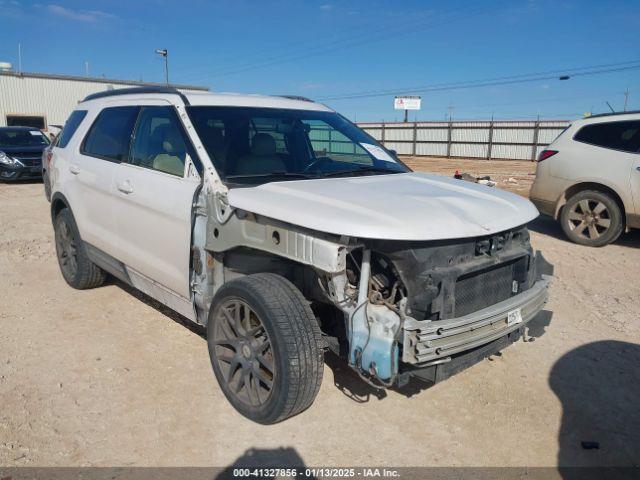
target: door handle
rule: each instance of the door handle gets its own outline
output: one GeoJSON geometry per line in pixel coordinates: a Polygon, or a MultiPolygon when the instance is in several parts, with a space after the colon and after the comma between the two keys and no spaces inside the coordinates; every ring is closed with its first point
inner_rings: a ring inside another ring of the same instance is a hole
{"type": "Polygon", "coordinates": [[[121,192],[127,194],[133,193],[133,188],[131,184],[128,180],[124,180],[126,181],[117,184],[117,189],[121,192]]]}
{"type": "Polygon", "coordinates": [[[80,173],[80,169],[77,165],[73,164],[72,163],[69,167],[69,170],[71,174],[77,175],[80,173]]]}

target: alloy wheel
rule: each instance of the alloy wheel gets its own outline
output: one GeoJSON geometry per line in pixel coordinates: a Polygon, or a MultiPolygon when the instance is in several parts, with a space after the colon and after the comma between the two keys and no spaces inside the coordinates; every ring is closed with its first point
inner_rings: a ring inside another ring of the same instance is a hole
{"type": "Polygon", "coordinates": [[[605,204],[597,200],[583,199],[573,205],[568,214],[569,227],[576,235],[589,240],[595,240],[599,238],[607,232],[611,225],[611,218],[610,213],[605,204]]]}
{"type": "Polygon", "coordinates": [[[244,403],[251,406],[261,406],[267,401],[272,392],[276,372],[272,346],[267,332],[257,314],[251,309],[247,303],[239,299],[229,299],[219,307],[215,318],[214,335],[214,354],[226,383],[234,396],[244,403]]]}

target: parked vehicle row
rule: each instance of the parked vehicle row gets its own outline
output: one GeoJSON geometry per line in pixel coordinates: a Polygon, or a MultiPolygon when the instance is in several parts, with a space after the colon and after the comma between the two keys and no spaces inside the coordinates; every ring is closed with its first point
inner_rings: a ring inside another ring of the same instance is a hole
{"type": "Polygon", "coordinates": [[[53,149],[47,170],[51,184],[51,211],[57,255],[63,277],[75,289],[101,286],[108,273],[137,288],[195,322],[205,326],[213,370],[224,394],[239,412],[259,423],[274,423],[309,408],[319,390],[323,369],[323,350],[328,347],[343,358],[365,380],[381,388],[406,384],[411,376],[435,383],[495,352],[519,338],[525,325],[546,305],[550,266],[531,247],[526,225],[539,214],[523,196],[439,176],[413,172],[365,132],[326,106],[301,98],[180,92],[169,88],[115,90],[89,96],[76,107],[53,149]]]}

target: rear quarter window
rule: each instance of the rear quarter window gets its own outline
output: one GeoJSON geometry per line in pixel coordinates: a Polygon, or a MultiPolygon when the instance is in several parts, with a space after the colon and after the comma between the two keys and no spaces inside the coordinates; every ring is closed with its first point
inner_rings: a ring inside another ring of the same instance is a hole
{"type": "Polygon", "coordinates": [[[59,135],[56,141],[55,146],[62,148],[65,148],[71,139],[84,118],[86,117],[87,111],[85,110],[77,110],[72,112],[65,124],[62,131],[59,135]]]}
{"type": "Polygon", "coordinates": [[[587,125],[583,127],[575,134],[574,139],[579,142],[585,143],[611,149],[627,152],[636,153],[640,152],[640,120],[635,121],[628,121],[610,122],[587,125]]]}

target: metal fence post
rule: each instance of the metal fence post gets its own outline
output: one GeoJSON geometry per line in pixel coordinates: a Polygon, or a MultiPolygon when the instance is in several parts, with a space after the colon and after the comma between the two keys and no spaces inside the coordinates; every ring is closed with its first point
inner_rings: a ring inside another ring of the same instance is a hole
{"type": "Polygon", "coordinates": [[[417,148],[417,122],[414,122],[413,129],[413,135],[412,152],[412,156],[416,156],[417,148]]]}
{"type": "Polygon", "coordinates": [[[539,128],[540,124],[539,120],[536,120],[534,128],[533,142],[531,156],[531,160],[535,162],[538,143],[539,133],[539,128]]]}
{"type": "Polygon", "coordinates": [[[491,160],[492,156],[493,136],[494,123],[493,118],[490,122],[489,129],[488,145],[487,156],[487,160],[491,160]]]}
{"type": "Polygon", "coordinates": [[[384,120],[381,125],[381,143],[384,147],[385,141],[385,125],[384,120]]]}
{"type": "Polygon", "coordinates": [[[450,120],[448,124],[447,144],[447,151],[446,156],[449,157],[451,156],[452,133],[452,121],[450,120]]]}

